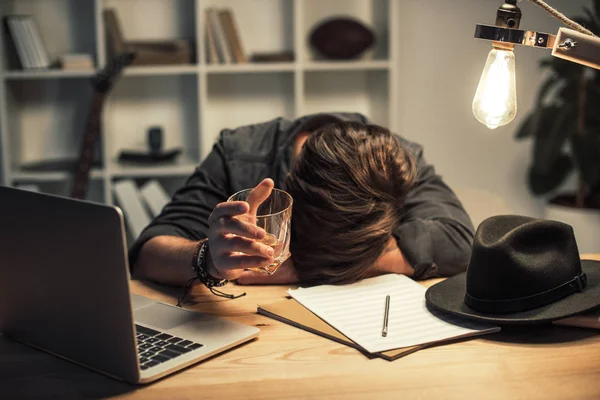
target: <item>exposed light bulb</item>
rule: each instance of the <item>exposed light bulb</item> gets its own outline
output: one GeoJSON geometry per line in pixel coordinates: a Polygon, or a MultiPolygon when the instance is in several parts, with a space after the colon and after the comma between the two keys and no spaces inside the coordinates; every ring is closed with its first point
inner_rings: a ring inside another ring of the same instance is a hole
{"type": "Polygon", "coordinates": [[[516,90],[515,67],[515,57],[512,50],[505,50],[494,48],[490,52],[487,58],[485,66],[482,73],[472,105],[473,114],[479,121],[491,129],[507,124],[513,120],[516,114],[517,109],[516,90]]]}

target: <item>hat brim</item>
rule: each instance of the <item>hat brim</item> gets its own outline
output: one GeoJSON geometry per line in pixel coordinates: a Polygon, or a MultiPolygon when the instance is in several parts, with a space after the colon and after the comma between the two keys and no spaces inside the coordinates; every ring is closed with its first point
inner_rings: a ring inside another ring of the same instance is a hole
{"type": "Polygon", "coordinates": [[[574,293],[551,304],[530,310],[507,314],[482,313],[471,308],[465,304],[464,300],[466,288],[466,272],[461,274],[451,277],[428,288],[425,296],[427,305],[435,309],[472,320],[483,321],[498,324],[535,324],[549,322],[578,314],[600,306],[600,261],[582,260],[581,265],[587,277],[587,284],[584,291],[574,293]]]}

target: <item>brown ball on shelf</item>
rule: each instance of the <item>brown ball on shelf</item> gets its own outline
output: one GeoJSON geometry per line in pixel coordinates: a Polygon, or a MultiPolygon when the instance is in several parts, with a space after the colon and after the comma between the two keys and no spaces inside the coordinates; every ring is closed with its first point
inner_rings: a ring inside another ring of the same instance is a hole
{"type": "Polygon", "coordinates": [[[325,58],[342,60],[345,59],[352,59],[357,57],[369,48],[374,45],[376,39],[373,31],[358,20],[346,17],[332,17],[317,24],[313,29],[309,37],[311,45],[325,58]]]}

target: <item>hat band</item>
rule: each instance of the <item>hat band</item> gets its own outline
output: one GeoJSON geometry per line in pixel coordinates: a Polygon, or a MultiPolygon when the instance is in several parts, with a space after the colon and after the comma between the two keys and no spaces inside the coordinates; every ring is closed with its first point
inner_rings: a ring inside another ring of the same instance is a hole
{"type": "Polygon", "coordinates": [[[557,301],[574,293],[583,291],[587,283],[587,276],[582,272],[571,280],[559,286],[544,292],[534,295],[515,299],[505,300],[485,300],[476,298],[466,293],[464,301],[468,306],[477,311],[489,313],[508,313],[524,311],[537,308],[557,301]]]}

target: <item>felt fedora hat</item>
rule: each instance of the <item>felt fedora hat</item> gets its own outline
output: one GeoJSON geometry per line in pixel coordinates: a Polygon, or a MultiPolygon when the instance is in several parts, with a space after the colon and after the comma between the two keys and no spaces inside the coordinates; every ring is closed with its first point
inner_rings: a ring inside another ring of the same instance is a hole
{"type": "Polygon", "coordinates": [[[479,225],[475,235],[469,264],[466,272],[452,277],[430,287],[426,292],[426,303],[430,308],[470,319],[498,324],[528,324],[549,322],[584,312],[600,305],[600,261],[581,260],[572,227],[561,222],[514,215],[501,215],[488,218],[479,225]]]}

